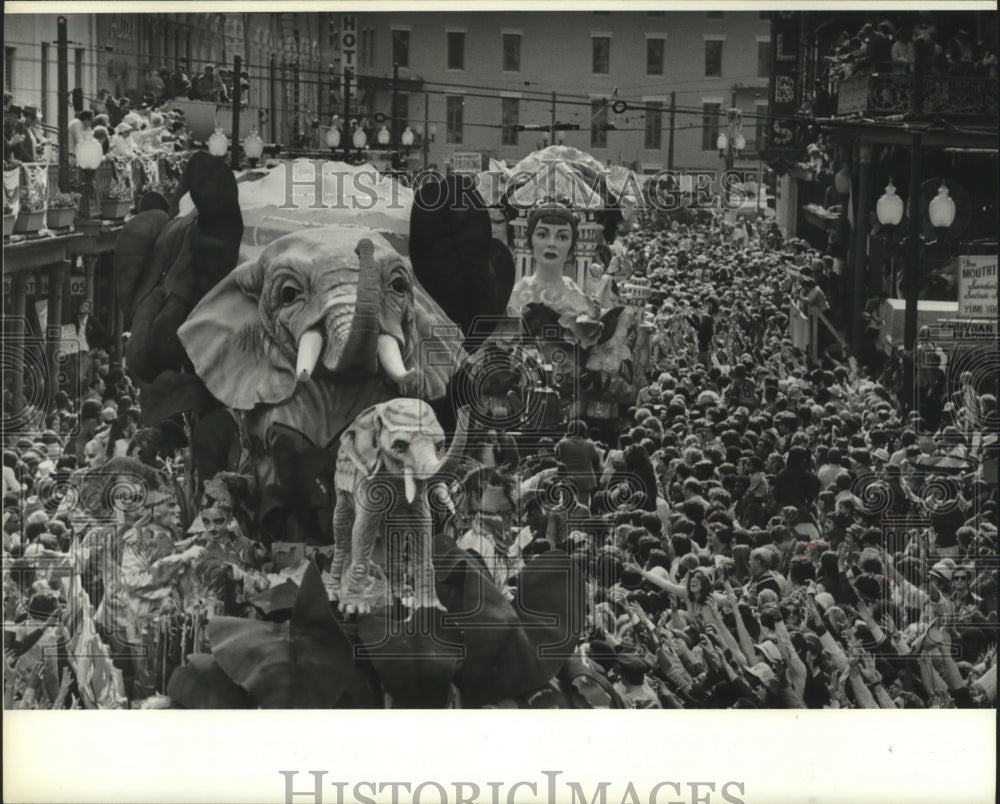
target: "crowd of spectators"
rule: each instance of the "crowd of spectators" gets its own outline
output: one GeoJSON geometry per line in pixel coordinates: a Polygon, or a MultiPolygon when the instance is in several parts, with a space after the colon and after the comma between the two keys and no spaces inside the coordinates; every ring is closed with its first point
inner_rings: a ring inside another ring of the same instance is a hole
{"type": "MultiPolygon", "coordinates": [[[[521,570],[539,554],[555,549],[568,552],[585,578],[590,612],[573,667],[591,679],[588,706],[635,708],[898,708],[995,706],[996,701],[997,523],[995,470],[986,469],[998,422],[995,388],[976,387],[971,377],[954,378],[955,392],[934,412],[902,407],[894,389],[831,341],[813,362],[788,339],[789,303],[824,309],[829,265],[808,249],[770,250],[763,226],[751,236],[711,220],[641,226],[622,237],[618,279],[647,279],[652,290],[648,311],[655,328],[651,372],[613,441],[576,419],[528,449],[500,433],[497,450],[451,488],[457,510],[440,526],[513,599],[521,570]]],[[[150,667],[151,637],[160,624],[210,611],[250,617],[246,598],[274,583],[280,563],[254,522],[251,478],[228,473],[209,479],[200,495],[185,482],[192,460],[184,428],[174,422],[140,427],[140,398],[126,376],[94,349],[77,399],[58,392],[50,408],[30,411],[22,433],[8,434],[3,453],[4,578],[8,707],[76,707],[84,699],[75,667],[60,654],[48,662],[25,635],[43,631],[48,641],[72,638],[62,581],[70,565],[85,577],[97,629],[121,670],[132,707],[166,690],[164,667],[150,667]]]]}
{"type": "Polygon", "coordinates": [[[966,28],[957,29],[944,36],[934,21],[929,19],[897,24],[889,19],[883,19],[877,23],[867,22],[852,36],[846,29],[840,33],[826,58],[831,78],[842,80],[854,75],[874,72],[913,73],[917,61],[918,51],[927,74],[990,78],[995,80],[997,76],[997,50],[995,33],[988,32],[978,39],[966,28]]]}

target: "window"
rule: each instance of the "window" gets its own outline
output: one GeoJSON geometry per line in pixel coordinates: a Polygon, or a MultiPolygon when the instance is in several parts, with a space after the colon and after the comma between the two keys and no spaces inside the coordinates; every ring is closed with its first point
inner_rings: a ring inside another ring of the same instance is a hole
{"type": "Polygon", "coordinates": [[[702,150],[715,150],[719,131],[720,123],[721,103],[717,102],[708,102],[702,104],[703,116],[703,125],[702,150]]]}
{"type": "Polygon", "coordinates": [[[706,11],[706,17],[710,19],[723,19],[723,11],[706,11]]]}
{"type": "Polygon", "coordinates": [[[764,20],[770,20],[770,11],[758,11],[758,19],[763,21],[764,20]]]}
{"type": "Polygon", "coordinates": [[[757,46],[757,76],[763,78],[769,77],[770,73],[770,52],[771,46],[769,41],[758,41],[757,46]]]}
{"type": "Polygon", "coordinates": [[[647,48],[647,53],[646,76],[663,76],[665,40],[661,38],[649,38],[646,40],[647,48]]]}
{"type": "Polygon", "coordinates": [[[723,41],[719,40],[705,40],[705,77],[721,77],[722,73],[722,59],[723,41]]]}
{"type": "Polygon", "coordinates": [[[514,98],[505,97],[501,99],[502,145],[518,145],[518,132],[516,127],[519,122],[519,98],[514,98]]]}
{"type": "Polygon", "coordinates": [[[409,67],[409,55],[410,33],[408,30],[392,30],[392,57],[393,63],[401,67],[409,67]]]}
{"type": "Polygon", "coordinates": [[[336,44],[337,40],[337,33],[338,33],[334,15],[331,15],[328,20],[328,44],[332,46],[336,44]]]}
{"type": "Polygon", "coordinates": [[[450,95],[446,97],[446,117],[447,121],[446,142],[450,144],[461,144],[463,141],[463,119],[464,97],[460,96],[450,95]]]}
{"type": "Polygon", "coordinates": [[[661,141],[662,137],[663,111],[663,101],[649,101],[644,105],[646,106],[645,119],[645,140],[644,147],[647,149],[659,150],[662,146],[661,141]]]}
{"type": "Polygon", "coordinates": [[[11,47],[5,47],[4,76],[4,89],[11,92],[13,85],[13,78],[15,55],[15,48],[11,47]]]}
{"type": "Polygon", "coordinates": [[[592,74],[609,74],[610,70],[610,37],[604,36],[592,36],[592,74]]]}
{"type": "Polygon", "coordinates": [[[502,38],[503,61],[502,68],[503,72],[520,72],[521,39],[521,35],[516,33],[503,33],[502,38]]]}
{"type": "Polygon", "coordinates": [[[73,88],[83,88],[83,77],[84,55],[85,52],[83,48],[76,48],[74,52],[74,81],[73,88]]]}
{"type": "Polygon", "coordinates": [[[447,68],[451,70],[464,70],[464,56],[465,36],[465,32],[458,32],[452,31],[447,33],[447,68]]]}
{"type": "Polygon", "coordinates": [[[607,127],[608,118],[607,101],[604,99],[591,100],[591,130],[590,143],[591,147],[607,147],[607,127]]]}
{"type": "Polygon", "coordinates": [[[651,18],[665,18],[665,11],[647,11],[647,16],[651,18]]]}

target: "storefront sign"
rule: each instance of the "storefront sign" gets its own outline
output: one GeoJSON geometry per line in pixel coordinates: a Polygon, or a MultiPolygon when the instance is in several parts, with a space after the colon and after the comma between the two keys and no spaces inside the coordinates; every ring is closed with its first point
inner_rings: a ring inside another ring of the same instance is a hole
{"type": "Polygon", "coordinates": [[[452,170],[456,173],[479,173],[482,169],[482,156],[477,152],[454,152],[452,158],[452,170]]]}
{"type": "MultiPolygon", "coordinates": [[[[33,296],[37,294],[47,296],[49,289],[48,277],[43,277],[37,282],[35,277],[31,276],[24,282],[24,291],[26,296],[33,296]]],[[[84,296],[86,292],[86,277],[75,277],[70,278],[70,296],[84,296]]],[[[3,292],[5,296],[9,296],[13,290],[12,276],[8,275],[3,277],[3,292]]]]}
{"type": "Polygon", "coordinates": [[[940,321],[937,326],[931,328],[933,335],[940,340],[969,341],[983,341],[996,340],[998,336],[998,327],[996,318],[984,319],[948,319],[940,321]]]}
{"type": "Polygon", "coordinates": [[[958,284],[959,316],[964,317],[983,317],[995,319],[998,313],[997,294],[998,286],[997,255],[974,256],[970,255],[959,256],[958,284]]]}

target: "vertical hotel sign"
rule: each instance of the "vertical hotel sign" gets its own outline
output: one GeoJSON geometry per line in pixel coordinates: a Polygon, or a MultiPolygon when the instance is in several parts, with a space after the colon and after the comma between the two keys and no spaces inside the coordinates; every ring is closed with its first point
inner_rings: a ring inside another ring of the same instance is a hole
{"type": "Polygon", "coordinates": [[[799,60],[801,45],[801,11],[773,11],[771,19],[771,74],[768,111],[772,118],[768,131],[767,144],[768,150],[795,150],[795,126],[790,120],[797,113],[800,94],[799,80],[800,70],[799,60]]]}
{"type": "Polygon", "coordinates": [[[352,95],[356,95],[357,79],[357,55],[358,37],[356,16],[352,14],[342,15],[340,43],[341,47],[342,65],[345,70],[350,68],[352,77],[349,83],[343,88],[352,95]]]}

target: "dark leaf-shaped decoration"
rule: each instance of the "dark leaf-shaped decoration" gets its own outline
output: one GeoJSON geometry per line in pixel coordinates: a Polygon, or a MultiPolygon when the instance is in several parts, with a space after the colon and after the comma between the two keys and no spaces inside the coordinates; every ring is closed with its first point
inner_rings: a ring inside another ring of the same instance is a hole
{"type": "Polygon", "coordinates": [[[353,646],[334,618],[319,572],[311,563],[304,575],[289,622],[279,624],[229,617],[216,617],[209,621],[208,630],[213,653],[227,675],[247,690],[254,704],[262,708],[333,708],[350,684],[354,669],[353,646]]]}
{"type": "Polygon", "coordinates": [[[447,637],[442,626],[444,613],[437,609],[420,608],[415,611],[409,620],[394,619],[384,607],[359,622],[358,633],[364,645],[365,654],[377,671],[384,688],[393,698],[393,708],[442,708],[448,703],[451,683],[457,671],[462,654],[461,638],[447,637]]]}
{"type": "Polygon", "coordinates": [[[467,553],[438,538],[435,545],[435,564],[438,593],[449,614],[444,618],[443,637],[445,642],[461,642],[465,647],[465,655],[455,684],[461,690],[463,705],[470,707],[482,706],[537,691],[559,672],[583,627],[585,598],[583,581],[569,556],[560,551],[552,551],[532,559],[520,579],[517,608],[509,602],[467,553]]]}
{"type": "Polygon", "coordinates": [[[212,654],[193,654],[188,659],[188,663],[175,669],[171,674],[167,688],[167,694],[173,702],[187,709],[246,709],[252,707],[246,691],[228,677],[212,654]]]}
{"type": "Polygon", "coordinates": [[[266,618],[272,620],[283,619],[277,616],[284,613],[290,614],[294,607],[299,591],[298,585],[290,579],[286,579],[283,583],[271,587],[250,598],[249,602],[266,618]]]}
{"type": "MultiPolygon", "coordinates": [[[[356,655],[355,665],[350,684],[338,703],[338,708],[349,709],[380,709],[384,707],[383,688],[378,673],[370,662],[356,655]]],[[[355,643],[356,650],[364,650],[359,643],[355,643]]]]}
{"type": "Polygon", "coordinates": [[[573,654],[586,620],[586,585],[577,565],[564,551],[552,550],[532,558],[521,573],[514,608],[528,639],[534,647],[541,677],[548,678],[553,677],[573,654]]]}

